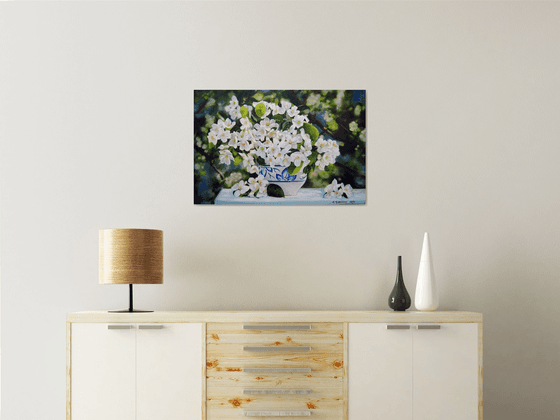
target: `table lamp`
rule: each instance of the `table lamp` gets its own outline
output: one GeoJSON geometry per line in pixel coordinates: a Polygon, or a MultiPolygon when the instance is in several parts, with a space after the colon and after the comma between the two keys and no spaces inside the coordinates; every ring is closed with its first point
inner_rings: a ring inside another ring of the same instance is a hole
{"type": "Polygon", "coordinates": [[[163,234],[162,230],[142,229],[107,229],[99,231],[99,284],[129,284],[129,309],[107,311],[110,312],[154,312],[150,311],[137,310],[133,309],[133,284],[163,284],[163,234]]]}

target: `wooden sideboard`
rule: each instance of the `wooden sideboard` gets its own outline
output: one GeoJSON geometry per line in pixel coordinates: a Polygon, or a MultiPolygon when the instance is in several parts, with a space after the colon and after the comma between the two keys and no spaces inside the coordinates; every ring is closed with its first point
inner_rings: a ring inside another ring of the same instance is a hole
{"type": "Polygon", "coordinates": [[[118,313],[96,311],[67,314],[67,420],[232,420],[246,418],[308,417],[319,420],[444,420],[482,420],[482,314],[469,312],[311,311],[237,311],[118,313]]]}

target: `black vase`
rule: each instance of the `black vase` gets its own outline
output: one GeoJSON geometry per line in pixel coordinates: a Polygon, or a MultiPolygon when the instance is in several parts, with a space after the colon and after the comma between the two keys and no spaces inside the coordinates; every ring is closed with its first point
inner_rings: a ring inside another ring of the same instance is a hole
{"type": "Polygon", "coordinates": [[[398,263],[397,274],[395,284],[393,289],[389,297],[388,302],[389,307],[395,311],[404,311],[411,306],[411,299],[406,289],[403,278],[402,271],[402,257],[398,255],[398,263]]]}

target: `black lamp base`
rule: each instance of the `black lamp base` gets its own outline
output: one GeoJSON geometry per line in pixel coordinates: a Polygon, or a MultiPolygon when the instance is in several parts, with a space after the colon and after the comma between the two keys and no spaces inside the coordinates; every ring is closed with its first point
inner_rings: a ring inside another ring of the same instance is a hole
{"type": "Polygon", "coordinates": [[[129,283],[129,307],[128,309],[116,310],[110,310],[106,312],[113,313],[146,313],[155,312],[151,310],[138,310],[133,308],[133,285],[129,283]]]}
{"type": "Polygon", "coordinates": [[[106,312],[113,313],[148,313],[153,312],[155,311],[149,310],[139,310],[135,309],[131,310],[127,309],[124,309],[120,310],[110,310],[106,312]]]}

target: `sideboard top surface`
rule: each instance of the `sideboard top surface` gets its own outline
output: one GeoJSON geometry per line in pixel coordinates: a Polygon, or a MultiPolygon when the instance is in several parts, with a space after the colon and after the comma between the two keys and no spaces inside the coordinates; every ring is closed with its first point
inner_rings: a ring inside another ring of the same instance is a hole
{"type": "Polygon", "coordinates": [[[157,311],[149,313],[110,313],[106,311],[86,311],[67,314],[67,323],[152,323],[219,322],[320,322],[363,322],[416,323],[430,322],[449,323],[482,323],[482,313],[455,311],[445,311],[423,312],[413,311],[405,312],[383,311],[157,311]]]}

